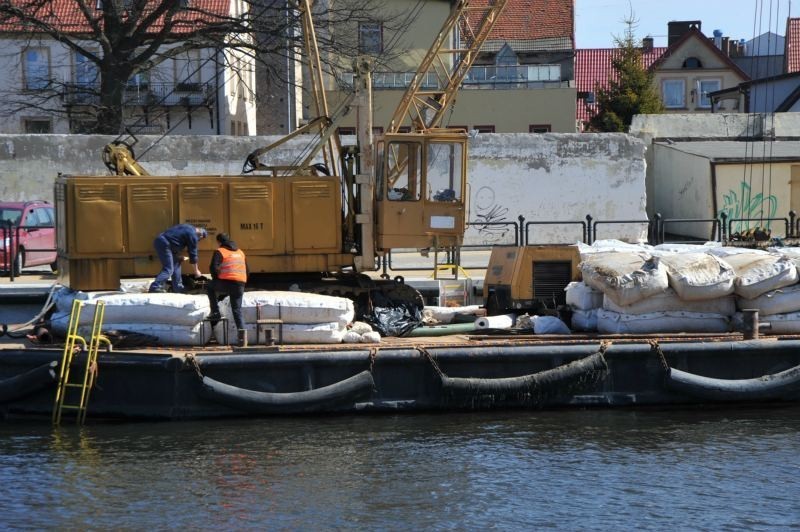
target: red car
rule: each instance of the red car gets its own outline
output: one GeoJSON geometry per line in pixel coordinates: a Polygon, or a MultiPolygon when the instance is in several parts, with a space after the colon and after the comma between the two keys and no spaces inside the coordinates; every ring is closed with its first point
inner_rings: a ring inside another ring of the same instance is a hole
{"type": "Polygon", "coordinates": [[[22,268],[39,265],[50,265],[52,270],[56,271],[56,242],[55,215],[53,205],[46,201],[28,201],[24,202],[0,202],[0,270],[7,271],[12,263],[15,275],[20,275],[22,268]]]}

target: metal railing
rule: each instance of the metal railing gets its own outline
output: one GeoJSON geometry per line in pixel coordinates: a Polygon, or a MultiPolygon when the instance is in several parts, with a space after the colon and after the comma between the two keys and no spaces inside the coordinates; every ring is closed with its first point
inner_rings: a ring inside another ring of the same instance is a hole
{"type": "MultiPolygon", "coordinates": [[[[132,84],[127,86],[123,98],[123,105],[152,106],[164,106],[168,107],[179,106],[195,107],[212,105],[214,98],[214,86],[210,83],[181,82],[183,83],[150,83],[132,84]]],[[[100,103],[100,86],[96,83],[73,83],[65,86],[63,96],[66,103],[72,105],[96,105],[100,103]]]]}

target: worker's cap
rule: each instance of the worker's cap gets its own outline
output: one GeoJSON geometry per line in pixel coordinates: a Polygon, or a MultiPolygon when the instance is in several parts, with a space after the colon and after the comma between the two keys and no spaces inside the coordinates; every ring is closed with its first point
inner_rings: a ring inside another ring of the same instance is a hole
{"type": "Polygon", "coordinates": [[[208,235],[207,230],[204,228],[198,228],[198,237],[201,239],[203,239],[207,237],[208,235]]]}

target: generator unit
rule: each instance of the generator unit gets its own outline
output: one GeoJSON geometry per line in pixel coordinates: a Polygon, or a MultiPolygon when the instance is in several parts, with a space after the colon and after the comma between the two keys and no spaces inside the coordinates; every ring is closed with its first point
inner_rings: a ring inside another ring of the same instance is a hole
{"type": "Polygon", "coordinates": [[[579,281],[581,277],[579,268],[580,256],[577,246],[571,245],[539,245],[519,247],[493,247],[484,280],[483,293],[486,308],[489,315],[501,314],[509,311],[518,312],[530,312],[538,314],[555,314],[557,309],[566,303],[565,287],[571,282],[579,281]]]}

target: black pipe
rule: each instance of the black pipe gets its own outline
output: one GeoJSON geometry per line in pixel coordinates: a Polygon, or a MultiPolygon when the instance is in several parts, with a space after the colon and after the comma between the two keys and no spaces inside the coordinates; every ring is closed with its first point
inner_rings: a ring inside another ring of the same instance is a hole
{"type": "Polygon", "coordinates": [[[59,362],[53,361],[35,368],[19,375],[0,381],[0,402],[6,402],[21,398],[34,392],[41,390],[57,381],[56,370],[59,362]]]}
{"type": "Polygon", "coordinates": [[[300,392],[278,393],[262,392],[235,387],[212,379],[204,376],[198,392],[204,398],[250,413],[261,414],[279,414],[306,413],[329,409],[333,406],[341,404],[351,404],[363,397],[369,396],[375,386],[371,372],[365,370],[358,374],[336,383],[320,388],[300,392]]]}
{"type": "Polygon", "coordinates": [[[774,374],[766,375],[758,378],[734,380],[715,379],[692,374],[671,368],[667,376],[666,384],[668,388],[699,398],[718,401],[759,400],[780,399],[794,392],[800,392],[800,366],[796,366],[787,370],[774,374]]]}

